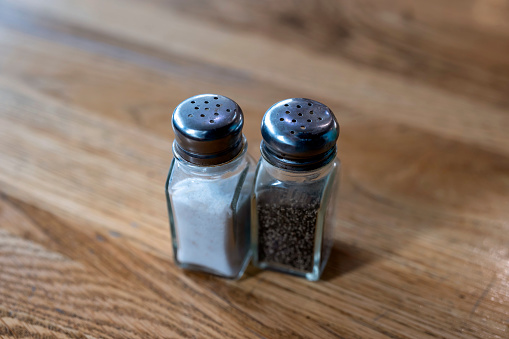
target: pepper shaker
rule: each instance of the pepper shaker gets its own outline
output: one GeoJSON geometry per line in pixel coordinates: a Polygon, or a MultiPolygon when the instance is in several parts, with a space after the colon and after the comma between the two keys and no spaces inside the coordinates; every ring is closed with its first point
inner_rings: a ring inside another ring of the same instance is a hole
{"type": "Polygon", "coordinates": [[[173,158],[166,183],[166,194],[172,240],[174,259],[177,265],[185,269],[198,270],[228,278],[239,278],[250,260],[250,200],[253,188],[255,164],[253,160],[247,153],[247,141],[242,133],[243,115],[241,108],[232,100],[224,96],[212,94],[204,94],[189,98],[177,106],[172,117],[172,124],[175,135],[173,146],[173,158]]]}
{"type": "Polygon", "coordinates": [[[336,155],[336,142],[339,135],[339,126],[333,113],[326,105],[313,100],[293,97],[275,104],[264,115],[261,127],[263,140],[260,147],[262,156],[259,161],[255,178],[255,185],[252,203],[252,237],[253,261],[256,266],[304,277],[312,281],[318,280],[329,257],[333,241],[333,225],[337,211],[335,201],[339,183],[340,171],[340,162],[336,155]]]}

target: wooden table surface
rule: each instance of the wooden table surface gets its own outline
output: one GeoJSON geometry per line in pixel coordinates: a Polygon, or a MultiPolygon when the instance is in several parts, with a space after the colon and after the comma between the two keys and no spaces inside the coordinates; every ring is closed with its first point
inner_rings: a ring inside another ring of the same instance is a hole
{"type": "Polygon", "coordinates": [[[509,338],[509,2],[501,0],[409,1],[397,0],[307,1],[61,0],[0,0],[0,336],[6,338],[143,338],[156,337],[237,338],[429,338],[509,338]],[[240,282],[179,270],[173,263],[163,185],[171,159],[171,111],[180,101],[199,93],[219,93],[235,99],[245,111],[245,131],[253,157],[259,157],[259,126],[265,110],[280,99],[303,96],[322,101],[333,109],[341,125],[339,151],[344,167],[333,253],[320,283],[251,268],[240,282]]]}

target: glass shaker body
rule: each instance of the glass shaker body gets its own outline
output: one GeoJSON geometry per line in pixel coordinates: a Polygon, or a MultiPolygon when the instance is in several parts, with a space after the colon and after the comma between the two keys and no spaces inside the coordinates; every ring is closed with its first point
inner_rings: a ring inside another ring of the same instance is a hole
{"type": "Polygon", "coordinates": [[[171,231],[174,259],[178,266],[186,269],[197,270],[229,278],[239,278],[243,273],[250,259],[250,200],[252,191],[255,166],[253,159],[246,153],[247,143],[240,155],[230,162],[216,166],[196,166],[176,156],[172,162],[167,181],[167,200],[171,231]]]}
{"type": "Polygon", "coordinates": [[[263,269],[269,269],[300,276],[312,281],[319,279],[330,254],[333,243],[333,231],[337,210],[335,201],[340,178],[340,160],[336,157],[337,151],[336,142],[339,135],[339,126],[332,111],[322,103],[304,98],[292,98],[275,104],[264,115],[261,128],[263,139],[260,147],[262,156],[259,162],[255,176],[255,185],[251,207],[252,219],[252,244],[254,264],[263,269]]]}
{"type": "Polygon", "coordinates": [[[250,257],[250,201],[253,185],[255,166],[251,157],[247,155],[247,141],[242,133],[243,121],[243,112],[233,100],[223,96],[212,94],[204,94],[187,99],[177,106],[172,117],[172,122],[175,138],[173,145],[174,158],[171,165],[165,187],[172,239],[174,258],[177,265],[183,268],[202,271],[228,278],[239,278],[246,267],[250,257]]]}
{"type": "Polygon", "coordinates": [[[304,277],[313,281],[318,280],[328,259],[333,243],[333,225],[336,219],[336,197],[340,180],[340,160],[336,158],[328,164],[318,169],[310,171],[289,171],[274,166],[261,157],[257,168],[254,193],[252,202],[253,220],[252,232],[253,260],[255,265],[264,269],[271,269],[304,277]]]}

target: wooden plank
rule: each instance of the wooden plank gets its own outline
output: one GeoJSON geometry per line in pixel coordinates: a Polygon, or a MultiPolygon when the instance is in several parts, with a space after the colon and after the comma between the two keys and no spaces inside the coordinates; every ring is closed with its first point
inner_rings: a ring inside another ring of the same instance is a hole
{"type": "MultiPolygon", "coordinates": [[[[18,204],[29,210],[42,208],[66,220],[58,223],[60,231],[46,240],[59,253],[77,250],[72,259],[84,264],[105,257],[110,259],[96,263],[106,275],[137,257],[152,256],[132,269],[131,275],[151,276],[147,268],[155,263],[164,276],[144,283],[158,286],[155,293],[161,298],[174,291],[167,281],[183,279],[210,298],[216,298],[239,311],[239,317],[254,317],[250,330],[260,334],[257,323],[271,324],[263,335],[290,333],[305,335],[335,333],[345,336],[370,336],[374,333],[406,333],[410,336],[427,332],[450,337],[460,330],[485,331],[492,334],[500,333],[504,315],[504,278],[499,267],[507,240],[507,224],[501,221],[508,215],[503,209],[489,211],[491,228],[482,232],[483,243],[479,246],[475,224],[496,198],[488,199],[497,192],[486,191],[479,211],[467,209],[463,214],[462,207],[440,210],[436,204],[449,203],[416,193],[410,184],[415,175],[401,176],[411,169],[418,172],[424,180],[433,180],[433,174],[452,166],[446,162],[441,169],[404,168],[403,163],[419,164],[423,156],[403,156],[408,146],[417,143],[424,149],[419,154],[441,156],[443,147],[456,147],[457,161],[463,162],[477,152],[485,157],[482,168],[457,167],[471,179],[491,178],[494,186],[504,185],[499,194],[507,193],[507,171],[500,169],[500,158],[450,141],[436,141],[436,136],[416,133],[403,128],[384,128],[382,123],[360,124],[356,133],[352,133],[345,156],[350,166],[339,207],[345,210],[339,224],[338,243],[325,281],[316,285],[270,272],[256,273],[238,284],[198,275],[184,275],[172,265],[169,255],[169,238],[161,186],[164,179],[169,142],[57,103],[10,81],[1,83],[2,143],[0,181],[3,190],[18,204]],[[364,178],[378,178],[364,162],[370,160],[381,162],[378,167],[400,179],[393,183],[382,180],[382,186],[364,178]],[[134,254],[99,252],[105,240],[128,247],[134,254]],[[363,130],[378,132],[383,143],[367,147],[363,130]],[[342,260],[345,256],[355,262],[356,268],[345,273],[342,260]],[[264,299],[264,306],[253,312],[251,298],[264,299]],[[82,240],[75,233],[83,229],[98,233],[82,240]],[[266,306],[280,315],[270,322],[265,318],[266,306]],[[402,140],[403,135],[409,139],[394,150],[392,140],[402,140]],[[407,187],[412,194],[397,191],[398,185],[407,187]],[[396,154],[383,162],[384,151],[396,154]],[[303,328],[295,327],[294,319],[301,318],[303,328]],[[482,319],[489,319],[499,327],[483,324],[482,319]],[[487,299],[486,295],[498,295],[501,299],[487,299]],[[313,316],[315,326],[305,319],[313,316]],[[82,220],[76,226],[68,220],[82,220]],[[468,318],[468,325],[458,321],[468,318]],[[149,170],[159,168],[152,176],[149,170]],[[402,245],[395,247],[394,238],[402,245]],[[308,305],[298,311],[299,305],[308,305]],[[361,154],[355,147],[365,150],[361,154]],[[93,252],[85,256],[90,247],[93,252]]],[[[471,192],[459,191],[455,184],[449,187],[450,204],[471,192]]],[[[26,236],[34,232],[21,230],[15,218],[12,225],[1,226],[11,232],[26,236]]],[[[30,226],[45,234],[55,227],[54,222],[43,222],[30,226]]],[[[16,270],[2,270],[11,282],[3,292],[9,291],[17,278],[9,278],[16,270]]],[[[194,294],[189,301],[201,307],[210,302],[195,300],[194,294]]],[[[8,299],[8,305],[17,305],[20,297],[8,299]]],[[[127,294],[136,285],[121,287],[127,294]]],[[[459,174],[452,170],[449,175],[454,178],[459,174]]],[[[203,331],[200,326],[189,331],[203,331]]],[[[212,306],[211,317],[217,310],[212,306]]]]}
{"type": "MultiPolygon", "coordinates": [[[[25,0],[14,2],[28,15],[54,20],[58,23],[72,22],[74,27],[91,27],[117,39],[132,42],[170,54],[201,61],[234,72],[238,72],[263,83],[286,89],[295,96],[310,96],[328,102],[336,112],[343,110],[391,120],[432,131],[447,137],[469,141],[500,152],[507,152],[509,141],[505,126],[509,125],[506,109],[500,108],[460,96],[453,95],[414,81],[371,69],[360,68],[351,63],[325,55],[269,40],[252,33],[221,30],[206,22],[190,20],[171,10],[165,11],[151,3],[135,3],[131,6],[122,6],[113,1],[107,3],[91,1],[75,3],[54,0],[42,7],[39,2],[25,0]],[[212,40],[207,33],[212,31],[215,35],[212,40]],[[257,46],[254,54],[251,46],[257,46]],[[298,67],[309,63],[310,67],[298,67]],[[131,22],[126,27],[124,21],[131,22]],[[101,11],[95,12],[100,7],[101,11]]],[[[266,101],[255,114],[260,114],[274,102],[266,101]]]]}
{"type": "Polygon", "coordinates": [[[508,107],[509,61],[507,57],[509,50],[507,17],[509,6],[501,1],[416,1],[412,2],[395,0],[367,1],[299,1],[298,5],[293,1],[217,1],[171,1],[172,5],[162,9],[181,12],[194,18],[238,31],[253,32],[302,49],[312,49],[329,56],[356,64],[403,75],[416,82],[421,81],[443,89],[495,103],[508,107]]]}
{"type": "Polygon", "coordinates": [[[144,337],[281,338],[289,337],[396,338],[505,338],[508,332],[509,156],[508,114],[503,98],[505,73],[496,74],[489,67],[505,63],[503,42],[499,50],[495,43],[509,34],[491,2],[470,2],[473,12],[463,2],[451,1],[438,14],[439,2],[412,3],[412,22],[403,24],[393,17],[411,6],[401,2],[366,3],[320,2],[311,9],[309,1],[289,14],[299,17],[317,13],[353,13],[350,56],[366,55],[358,62],[338,52],[342,47],[334,45],[330,53],[317,49],[310,51],[298,42],[315,40],[316,47],[326,43],[326,29],[334,30],[334,19],[304,34],[292,32],[292,18],[280,25],[274,22],[289,5],[285,2],[252,4],[210,1],[208,10],[220,7],[241,18],[228,20],[228,12],[207,16],[207,8],[176,1],[85,2],[52,0],[44,3],[24,0],[0,2],[0,274],[0,338],[38,337],[144,337]],[[341,209],[332,256],[321,282],[315,283],[250,267],[244,278],[235,282],[180,270],[173,264],[163,186],[171,155],[170,111],[181,99],[199,92],[217,92],[235,98],[246,111],[246,134],[250,143],[250,153],[258,157],[259,123],[266,108],[279,99],[301,95],[320,99],[332,107],[341,122],[340,155],[344,165],[343,183],[337,208],[341,209]],[[387,57],[391,67],[383,68],[368,58],[370,52],[383,53],[405,38],[409,26],[421,41],[415,53],[430,55],[429,64],[414,74],[391,68],[405,58],[407,45],[387,57]],[[378,29],[392,36],[368,46],[367,31],[378,29]],[[476,95],[466,95],[498,77],[503,81],[476,95]],[[436,83],[426,72],[430,69],[457,85],[436,83]],[[488,39],[480,44],[487,56],[472,49],[479,36],[488,39]],[[459,68],[446,75],[444,68],[458,64],[459,68]],[[434,37],[440,29],[445,29],[443,38],[434,37]],[[468,73],[475,65],[481,73],[468,73]],[[427,35],[422,25],[433,28],[427,35]]]}

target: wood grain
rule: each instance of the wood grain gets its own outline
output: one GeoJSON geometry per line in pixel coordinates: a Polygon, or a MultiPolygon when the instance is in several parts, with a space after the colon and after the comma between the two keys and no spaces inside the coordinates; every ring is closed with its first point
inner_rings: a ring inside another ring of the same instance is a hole
{"type": "Polygon", "coordinates": [[[0,0],[0,338],[144,338],[153,337],[244,338],[435,338],[509,338],[509,118],[508,103],[509,77],[507,3],[492,0],[404,2],[396,0],[322,1],[122,1],[0,0]],[[321,100],[334,110],[342,126],[339,147],[344,168],[334,249],[322,281],[315,283],[250,267],[244,278],[235,282],[181,270],[173,264],[163,186],[171,158],[170,112],[184,98],[206,92],[216,92],[234,98],[245,111],[245,131],[252,155],[258,158],[259,126],[264,110],[283,98],[303,96],[321,100]]]}

